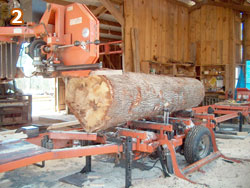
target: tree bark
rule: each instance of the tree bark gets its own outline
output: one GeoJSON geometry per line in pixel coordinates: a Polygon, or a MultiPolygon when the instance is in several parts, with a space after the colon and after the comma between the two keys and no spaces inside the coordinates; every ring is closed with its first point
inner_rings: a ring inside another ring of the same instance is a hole
{"type": "Polygon", "coordinates": [[[171,77],[159,75],[153,75],[138,73],[125,73],[121,75],[90,76],[85,78],[72,78],[69,82],[66,91],[66,102],[72,112],[80,122],[85,131],[92,132],[105,129],[133,120],[154,116],[158,114],[163,110],[164,106],[168,108],[170,112],[182,110],[190,108],[199,105],[204,96],[204,88],[202,83],[196,79],[171,77]]]}

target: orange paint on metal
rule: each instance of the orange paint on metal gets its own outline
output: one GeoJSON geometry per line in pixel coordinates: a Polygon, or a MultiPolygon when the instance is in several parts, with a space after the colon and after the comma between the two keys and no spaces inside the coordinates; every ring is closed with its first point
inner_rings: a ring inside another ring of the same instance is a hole
{"type": "Polygon", "coordinates": [[[229,113],[229,114],[214,118],[216,119],[214,120],[218,123],[223,122],[227,120],[234,119],[232,118],[238,117],[238,112],[233,112],[229,113]]]}
{"type": "MultiPolygon", "coordinates": [[[[88,42],[94,42],[95,40],[99,40],[99,21],[85,5],[76,3],[75,3],[65,6],[54,4],[50,4],[43,15],[40,21],[40,24],[36,25],[33,24],[32,27],[0,27],[0,40],[10,42],[12,37],[16,36],[20,38],[26,38],[35,36],[44,40],[47,44],[51,51],[47,54],[47,58],[53,55],[55,58],[54,63],[62,63],[66,66],[74,65],[91,64],[95,64],[99,57],[99,46],[94,44],[88,44],[88,42]],[[76,41],[80,41],[81,44],[86,43],[85,48],[83,45],[64,48],[59,49],[54,46],[57,45],[69,45],[74,43],[76,41]],[[57,57],[60,61],[56,60],[57,57]]],[[[91,71],[72,71],[66,72],[66,71],[62,73],[62,76],[88,76],[91,71]]]]}
{"type": "Polygon", "coordinates": [[[37,163],[42,161],[49,160],[53,159],[53,153],[49,152],[47,152],[45,153],[39,154],[34,156],[28,157],[14,161],[8,163],[2,164],[0,166],[0,173],[5,172],[19,168],[37,163]]]}
{"type": "Polygon", "coordinates": [[[62,149],[52,150],[53,155],[53,159],[61,159],[77,157],[84,156],[102,155],[105,154],[118,153],[122,151],[123,151],[123,145],[119,146],[115,144],[106,144],[104,145],[85,146],[84,147],[68,148],[62,149]]]}
{"type": "Polygon", "coordinates": [[[162,124],[147,122],[133,121],[132,120],[131,125],[135,126],[135,128],[146,129],[157,130],[161,130],[170,132],[173,131],[173,126],[171,125],[162,124]]]}
{"type": "MultiPolygon", "coordinates": [[[[66,8],[65,19],[65,32],[66,34],[70,33],[72,38],[71,44],[75,41],[83,41],[88,42],[86,41],[94,42],[95,40],[99,40],[99,22],[98,20],[87,7],[86,5],[74,3],[65,7],[66,8]]],[[[99,56],[99,46],[94,44],[86,45],[86,51],[80,47],[73,47],[62,49],[59,55],[62,60],[66,66],[72,65],[91,64],[95,64],[99,56]]]]}
{"type": "Polygon", "coordinates": [[[144,140],[147,139],[147,135],[146,131],[145,133],[137,131],[129,130],[119,130],[119,135],[129,137],[136,138],[144,140]]]}
{"type": "Polygon", "coordinates": [[[25,27],[0,27],[0,36],[11,37],[18,36],[31,37],[35,36],[35,34],[33,30],[34,29],[32,29],[25,27]]]}
{"type": "Polygon", "coordinates": [[[214,152],[208,156],[188,166],[182,169],[182,173],[185,175],[192,173],[195,171],[199,170],[201,167],[220,157],[221,157],[221,153],[218,151],[216,152],[214,152]]]}

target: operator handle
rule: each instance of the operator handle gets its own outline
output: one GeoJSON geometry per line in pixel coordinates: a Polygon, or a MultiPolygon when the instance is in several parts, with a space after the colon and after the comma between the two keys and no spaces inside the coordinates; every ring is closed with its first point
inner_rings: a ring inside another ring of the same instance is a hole
{"type": "Polygon", "coordinates": [[[74,41],[74,43],[69,45],[59,46],[58,48],[60,49],[70,47],[76,46],[80,46],[92,44],[99,45],[100,44],[100,40],[96,40],[92,42],[88,41],[86,42],[74,41]]]}

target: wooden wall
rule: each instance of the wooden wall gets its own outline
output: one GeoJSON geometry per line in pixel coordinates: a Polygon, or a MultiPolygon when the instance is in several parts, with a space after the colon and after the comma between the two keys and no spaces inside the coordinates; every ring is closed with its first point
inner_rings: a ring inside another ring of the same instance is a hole
{"type": "Polygon", "coordinates": [[[200,8],[190,13],[189,22],[190,23],[189,28],[190,52],[190,59],[196,59],[196,65],[228,65],[228,70],[226,73],[226,90],[230,89],[234,92],[235,76],[235,65],[241,63],[240,54],[240,35],[241,31],[240,26],[240,13],[228,8],[206,5],[205,5],[200,8]]]}
{"type": "Polygon", "coordinates": [[[244,34],[245,38],[244,40],[245,44],[245,60],[250,60],[250,14],[245,14],[244,17],[244,21],[245,19],[244,24],[245,30],[244,34]]]}
{"type": "Polygon", "coordinates": [[[125,56],[124,71],[134,71],[133,60],[131,38],[131,28],[136,28],[138,32],[139,38],[138,37],[139,45],[139,60],[141,64],[141,72],[149,73],[149,67],[147,63],[143,62],[149,60],[154,61],[165,62],[170,59],[181,61],[188,61],[188,25],[189,17],[187,8],[181,4],[176,3],[170,0],[125,0],[124,3],[125,25],[124,33],[125,47],[125,56]]]}

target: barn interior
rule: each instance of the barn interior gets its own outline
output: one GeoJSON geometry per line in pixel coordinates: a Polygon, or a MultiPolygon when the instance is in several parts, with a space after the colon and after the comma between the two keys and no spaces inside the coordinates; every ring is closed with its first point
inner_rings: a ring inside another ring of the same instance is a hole
{"type": "Polygon", "coordinates": [[[0,0],[0,187],[167,187],[249,187],[250,161],[250,9],[250,0],[0,0]]]}

